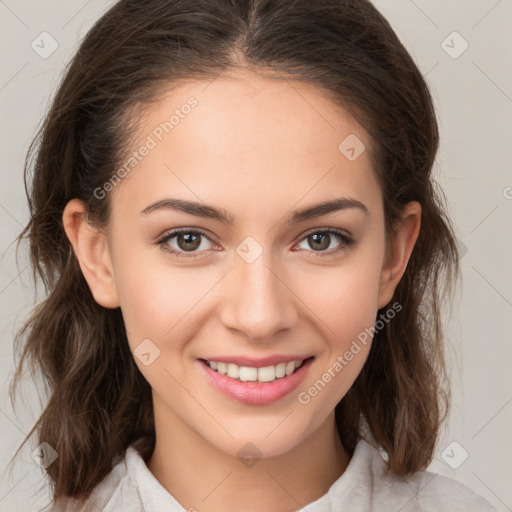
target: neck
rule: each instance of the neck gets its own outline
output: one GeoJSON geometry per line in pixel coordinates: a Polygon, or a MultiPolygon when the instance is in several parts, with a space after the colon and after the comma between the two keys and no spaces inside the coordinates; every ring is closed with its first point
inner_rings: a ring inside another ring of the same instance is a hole
{"type": "Polygon", "coordinates": [[[155,407],[155,419],[156,441],[154,451],[147,465],[149,469],[166,490],[187,510],[206,509],[210,512],[225,512],[229,510],[243,510],[247,512],[292,512],[304,507],[324,495],[335,481],[342,475],[351,459],[340,441],[333,412],[317,430],[289,452],[274,457],[258,459],[254,464],[245,466],[239,458],[218,449],[199,436],[171,413],[168,408],[155,407]]]}

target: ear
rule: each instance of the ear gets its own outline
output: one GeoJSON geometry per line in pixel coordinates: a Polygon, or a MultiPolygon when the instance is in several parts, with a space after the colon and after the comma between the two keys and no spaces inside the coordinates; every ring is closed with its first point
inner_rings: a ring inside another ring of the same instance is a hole
{"type": "Polygon", "coordinates": [[[112,262],[106,234],[88,223],[85,214],[85,203],[77,198],[67,202],[62,218],[65,231],[77,258],[81,269],[96,302],[106,308],[115,308],[119,306],[119,301],[115,282],[112,262]]]}
{"type": "Polygon", "coordinates": [[[405,206],[401,218],[398,223],[387,248],[384,264],[381,271],[378,299],[378,307],[379,309],[387,305],[391,300],[396,287],[404,273],[411,254],[419,234],[421,222],[421,206],[417,201],[412,201],[405,206]]]}

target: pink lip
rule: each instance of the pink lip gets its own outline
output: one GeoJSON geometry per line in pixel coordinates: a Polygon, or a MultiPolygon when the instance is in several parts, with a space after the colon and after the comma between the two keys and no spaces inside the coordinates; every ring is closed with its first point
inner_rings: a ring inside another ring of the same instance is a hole
{"type": "Polygon", "coordinates": [[[196,360],[201,369],[212,384],[222,393],[226,396],[244,404],[263,405],[272,403],[284,397],[296,389],[305,377],[314,358],[310,358],[291,374],[285,377],[277,379],[272,382],[261,383],[256,381],[244,382],[229,377],[211,369],[206,363],[200,360],[196,360]]]}
{"type": "Polygon", "coordinates": [[[312,355],[299,355],[295,356],[285,355],[275,355],[262,358],[255,358],[243,356],[220,356],[204,357],[200,359],[219,362],[232,363],[241,366],[259,368],[274,365],[281,363],[287,363],[293,361],[302,361],[312,355]]]}

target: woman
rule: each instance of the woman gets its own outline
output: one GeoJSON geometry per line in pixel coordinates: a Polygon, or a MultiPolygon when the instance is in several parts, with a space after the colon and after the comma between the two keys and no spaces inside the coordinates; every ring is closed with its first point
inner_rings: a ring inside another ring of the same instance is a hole
{"type": "Polygon", "coordinates": [[[22,235],[30,240],[33,265],[47,286],[48,298],[38,307],[19,336],[24,344],[18,379],[25,361],[40,370],[52,394],[36,426],[42,456],[53,490],[53,510],[264,510],[269,512],[343,510],[494,510],[485,500],[454,480],[423,471],[432,459],[449,400],[444,371],[440,307],[457,276],[457,251],[452,228],[431,173],[438,145],[438,131],[431,96],[419,70],[384,18],[368,1],[245,0],[155,1],[122,0],[114,5],[87,34],[68,69],[42,129],[29,177],[31,220],[22,235]]]}

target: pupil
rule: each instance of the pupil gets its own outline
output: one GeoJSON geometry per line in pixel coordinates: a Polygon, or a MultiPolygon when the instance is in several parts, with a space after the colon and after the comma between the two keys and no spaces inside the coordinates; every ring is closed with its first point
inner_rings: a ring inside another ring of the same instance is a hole
{"type": "Polygon", "coordinates": [[[180,234],[178,237],[178,244],[182,250],[193,250],[198,248],[200,244],[199,236],[195,234],[190,234],[180,234]],[[184,244],[179,243],[184,240],[184,244]]]}
{"type": "MultiPolygon", "coordinates": [[[[329,245],[329,239],[330,235],[328,234],[315,234],[310,236],[314,243],[319,245],[315,248],[320,249],[327,249],[329,245]]],[[[316,247],[311,247],[314,248],[316,247]]]]}

